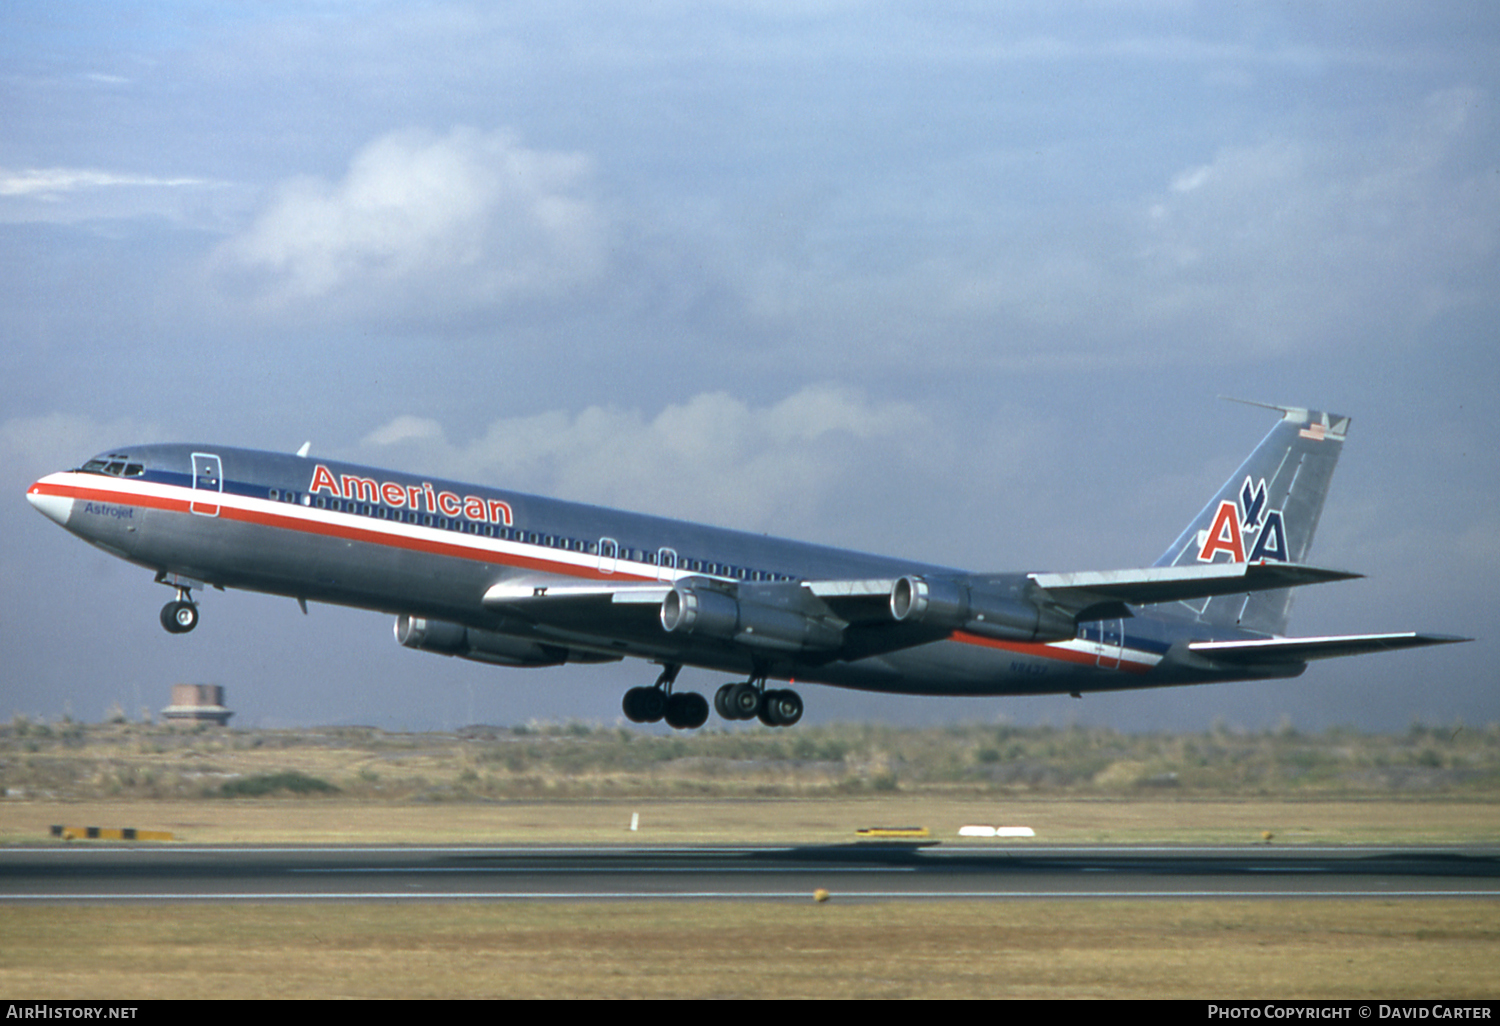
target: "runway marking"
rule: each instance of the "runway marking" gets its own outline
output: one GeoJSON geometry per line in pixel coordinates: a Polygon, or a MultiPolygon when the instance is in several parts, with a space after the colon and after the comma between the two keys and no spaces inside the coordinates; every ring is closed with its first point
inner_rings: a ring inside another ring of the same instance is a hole
{"type": "MultiPolygon", "coordinates": [[[[385,874],[396,875],[430,873],[469,874],[489,873],[498,874],[667,874],[675,875],[699,873],[730,874],[736,875],[762,873],[787,874],[825,871],[821,866],[801,865],[782,867],[711,866],[705,867],[659,867],[597,866],[570,867],[383,867],[312,867],[287,869],[287,874],[385,874]]],[[[887,866],[869,867],[832,865],[826,871],[842,873],[916,873],[920,867],[906,866],[887,866]]]]}

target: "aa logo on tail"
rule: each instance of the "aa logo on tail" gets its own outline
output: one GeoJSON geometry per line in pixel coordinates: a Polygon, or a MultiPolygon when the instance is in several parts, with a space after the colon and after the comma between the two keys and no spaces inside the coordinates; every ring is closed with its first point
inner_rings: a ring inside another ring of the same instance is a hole
{"type": "Polygon", "coordinates": [[[1221,503],[1210,528],[1200,534],[1200,549],[1196,558],[1202,562],[1212,562],[1220,552],[1228,554],[1230,562],[1289,561],[1282,510],[1265,510],[1267,491],[1264,477],[1256,482],[1247,476],[1237,502],[1225,500],[1221,503]]]}

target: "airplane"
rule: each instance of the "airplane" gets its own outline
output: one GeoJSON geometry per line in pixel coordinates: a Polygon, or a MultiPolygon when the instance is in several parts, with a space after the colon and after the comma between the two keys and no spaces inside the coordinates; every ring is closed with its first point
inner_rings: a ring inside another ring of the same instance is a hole
{"type": "Polygon", "coordinates": [[[316,458],[211,445],[159,444],[112,449],[71,470],[43,476],[26,495],[42,514],[108,553],[148,569],[177,595],[160,610],[168,632],[191,632],[200,622],[195,591],[236,588],[313,601],[393,614],[395,639],[408,648],[508,667],[539,667],[640,658],[662,666],[654,684],[629,688],[621,705],[628,720],[694,730],[709,719],[708,699],[673,687],[683,666],[737,675],[714,693],[713,708],[721,718],[784,727],[799,722],[805,706],[793,682],[902,694],[982,696],[1064,694],[1299,676],[1311,660],[1472,640],[1411,632],[1311,637],[1285,637],[1294,587],[1362,576],[1304,563],[1351,418],[1303,408],[1254,403],[1282,414],[1265,438],[1151,567],[1111,571],[978,573],[316,458]]]}

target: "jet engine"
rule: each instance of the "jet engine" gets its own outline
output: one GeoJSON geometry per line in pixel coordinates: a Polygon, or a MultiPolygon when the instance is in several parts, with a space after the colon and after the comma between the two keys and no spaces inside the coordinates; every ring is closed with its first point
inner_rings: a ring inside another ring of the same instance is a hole
{"type": "Polygon", "coordinates": [[[509,667],[539,667],[560,665],[564,663],[588,663],[618,661],[623,657],[596,654],[560,646],[540,643],[509,635],[467,627],[449,622],[435,621],[403,614],[397,616],[394,626],[395,639],[402,645],[409,648],[509,667]]]}
{"type": "Polygon", "coordinates": [[[976,589],[961,579],[945,578],[931,579],[910,575],[897,580],[891,591],[890,610],[894,620],[966,632],[997,640],[1021,642],[1046,642],[1070,639],[1076,635],[1076,620],[1070,615],[1021,596],[1025,584],[1018,584],[1005,593],[976,589]]]}
{"type": "Polygon", "coordinates": [[[665,631],[735,641],[753,646],[784,651],[827,650],[842,645],[842,634],[839,628],[795,610],[746,601],[724,592],[708,588],[678,585],[665,596],[660,609],[660,621],[665,631]]]}

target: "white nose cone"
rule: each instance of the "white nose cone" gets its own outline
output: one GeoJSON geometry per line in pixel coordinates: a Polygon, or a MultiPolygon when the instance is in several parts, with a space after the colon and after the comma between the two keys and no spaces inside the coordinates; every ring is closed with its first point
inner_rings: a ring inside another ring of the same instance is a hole
{"type": "Polygon", "coordinates": [[[45,516],[62,526],[66,527],[74,505],[74,498],[49,493],[40,482],[36,482],[28,491],[27,496],[28,501],[45,516]]]}

